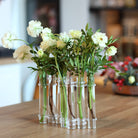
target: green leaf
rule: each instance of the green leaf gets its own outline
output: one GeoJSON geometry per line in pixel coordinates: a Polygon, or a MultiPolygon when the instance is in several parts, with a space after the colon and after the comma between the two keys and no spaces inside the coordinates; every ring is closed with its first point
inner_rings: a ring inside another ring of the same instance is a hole
{"type": "Polygon", "coordinates": [[[113,36],[112,36],[108,39],[111,40],[113,39],[113,36]]]}
{"type": "Polygon", "coordinates": [[[87,32],[88,36],[90,36],[91,37],[93,33],[92,30],[92,28],[90,28],[90,30],[89,28],[87,32]]]}
{"type": "Polygon", "coordinates": [[[84,36],[85,34],[85,32],[82,28],[81,31],[84,36]]]}
{"type": "Polygon", "coordinates": [[[33,45],[31,44],[29,44],[30,48],[34,49],[33,48],[33,45]]]}
{"type": "Polygon", "coordinates": [[[109,65],[111,64],[106,65],[111,68],[115,71],[119,73],[120,71],[115,68],[116,67],[109,65]]]}
{"type": "Polygon", "coordinates": [[[46,72],[44,70],[43,72],[43,78],[47,77],[46,76],[46,72]]]}
{"type": "Polygon", "coordinates": [[[73,60],[75,61],[75,66],[79,65],[77,64],[77,60],[73,60]]]}
{"type": "Polygon", "coordinates": [[[109,61],[107,60],[108,65],[109,64],[112,64],[113,62],[114,61],[109,61]]]}
{"type": "Polygon", "coordinates": [[[74,65],[74,63],[72,59],[70,57],[70,62],[73,67],[74,65]]]}
{"type": "Polygon", "coordinates": [[[117,38],[113,40],[112,43],[116,42],[118,39],[119,38],[117,38]]]}
{"type": "Polygon", "coordinates": [[[94,57],[95,49],[92,54],[92,65],[94,65],[94,57]]]}
{"type": "Polygon", "coordinates": [[[119,72],[119,75],[122,76],[126,76],[128,74],[126,73],[119,72]]]}
{"type": "Polygon", "coordinates": [[[95,32],[100,32],[102,30],[100,29],[99,29],[95,32]]]}
{"type": "Polygon", "coordinates": [[[87,31],[89,26],[87,22],[85,29],[87,31]]]}
{"type": "Polygon", "coordinates": [[[36,51],[38,51],[38,47],[36,45],[35,47],[36,51]]]}
{"type": "Polygon", "coordinates": [[[27,67],[35,71],[38,71],[38,69],[33,67],[27,67]]]}
{"type": "Polygon", "coordinates": [[[33,53],[33,50],[30,50],[31,53],[33,53]]]}

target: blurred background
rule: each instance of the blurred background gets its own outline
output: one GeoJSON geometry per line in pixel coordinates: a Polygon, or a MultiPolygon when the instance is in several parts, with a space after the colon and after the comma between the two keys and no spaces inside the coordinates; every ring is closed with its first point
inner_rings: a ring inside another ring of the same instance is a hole
{"type": "MultiPolygon", "coordinates": [[[[92,27],[94,32],[101,27],[101,32],[106,32],[109,37],[112,35],[119,38],[118,42],[114,44],[118,49],[118,53],[117,56],[121,61],[125,56],[138,57],[138,0],[0,0],[0,39],[7,31],[14,32],[20,38],[26,40],[30,42],[34,40],[27,35],[26,27],[28,26],[28,22],[33,19],[41,21],[43,26],[52,28],[53,32],[57,33],[66,31],[67,32],[72,29],[80,29],[85,27],[86,23],[89,23],[90,27],[92,27]]],[[[16,43],[14,49],[6,49],[2,47],[1,40],[0,42],[0,107],[32,100],[34,99],[34,95],[37,78],[37,73],[32,73],[30,69],[26,68],[29,66],[34,66],[36,65],[30,62],[21,64],[17,63],[12,57],[13,51],[24,43],[16,43]]]]}

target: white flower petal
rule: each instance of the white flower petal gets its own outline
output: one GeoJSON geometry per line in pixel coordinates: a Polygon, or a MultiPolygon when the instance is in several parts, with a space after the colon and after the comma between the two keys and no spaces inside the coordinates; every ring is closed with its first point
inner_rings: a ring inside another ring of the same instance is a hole
{"type": "Polygon", "coordinates": [[[70,30],[69,33],[70,37],[73,38],[79,39],[82,35],[82,32],[78,30],[70,30]]]}
{"type": "Polygon", "coordinates": [[[95,44],[100,46],[98,47],[104,48],[102,47],[106,47],[106,43],[108,42],[108,38],[105,33],[97,32],[96,33],[92,35],[92,39],[94,43],[95,44]]]}
{"type": "Polygon", "coordinates": [[[15,50],[14,54],[13,52],[13,57],[17,59],[15,60],[20,63],[21,63],[31,60],[32,54],[30,52],[31,48],[28,46],[24,45],[22,46],[21,46],[15,50]]]}
{"type": "Polygon", "coordinates": [[[108,48],[106,52],[107,57],[108,56],[112,56],[116,54],[117,52],[117,48],[113,46],[112,46],[108,48]]]}
{"type": "Polygon", "coordinates": [[[13,34],[10,32],[9,32],[5,34],[4,35],[1,40],[2,42],[3,47],[11,49],[9,48],[13,48],[14,43],[13,42],[16,38],[15,34],[13,34]]]}
{"type": "Polygon", "coordinates": [[[41,36],[43,40],[43,41],[47,41],[47,40],[51,39],[52,34],[53,36],[51,29],[49,28],[44,28],[42,31],[41,36]]]}
{"type": "Polygon", "coordinates": [[[29,22],[29,26],[27,27],[27,31],[30,36],[35,37],[39,36],[39,35],[41,32],[43,28],[41,25],[41,22],[40,21],[36,21],[32,20],[29,22]]]}
{"type": "Polygon", "coordinates": [[[64,32],[65,33],[60,33],[59,39],[66,43],[67,42],[69,41],[69,35],[68,34],[64,32]]]}
{"type": "Polygon", "coordinates": [[[43,34],[49,33],[52,33],[52,30],[51,29],[46,27],[46,29],[45,27],[42,31],[43,34]]]}
{"type": "Polygon", "coordinates": [[[135,77],[133,76],[129,76],[128,79],[129,83],[132,84],[135,82],[135,77]]]}
{"type": "Polygon", "coordinates": [[[50,39],[46,41],[42,41],[40,46],[43,51],[45,51],[48,47],[52,46],[56,46],[57,42],[57,41],[53,39],[50,39]]]}
{"type": "Polygon", "coordinates": [[[106,44],[102,42],[103,43],[99,43],[99,45],[101,48],[105,48],[106,46],[106,44]]]}

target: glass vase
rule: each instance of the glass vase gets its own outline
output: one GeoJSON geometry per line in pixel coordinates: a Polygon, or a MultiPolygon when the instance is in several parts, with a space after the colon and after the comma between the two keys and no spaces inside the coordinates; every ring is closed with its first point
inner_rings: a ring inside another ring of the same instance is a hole
{"type": "Polygon", "coordinates": [[[67,77],[65,78],[64,79],[64,85],[62,85],[61,81],[60,84],[60,96],[61,112],[61,127],[67,128],[70,129],[76,129],[77,123],[77,102],[76,95],[77,97],[76,88],[76,84],[73,79],[72,77],[67,77]]]}
{"type": "Polygon", "coordinates": [[[77,128],[80,129],[92,128],[95,129],[96,127],[96,122],[97,118],[96,117],[95,100],[95,90],[94,77],[92,76],[87,77],[85,74],[84,77],[80,77],[80,79],[78,75],[76,81],[73,86],[72,84],[73,88],[74,86],[74,95],[76,100],[75,100],[77,107],[74,109],[77,109],[76,112],[75,116],[77,117],[77,128]]]}
{"type": "Polygon", "coordinates": [[[47,86],[48,82],[48,77],[45,72],[40,72],[39,75],[39,113],[38,118],[39,116],[39,122],[43,124],[44,124],[48,123],[48,84],[47,86]]]}
{"type": "Polygon", "coordinates": [[[84,77],[79,78],[81,79],[78,78],[78,80],[76,84],[76,91],[77,97],[76,95],[77,101],[77,128],[80,129],[86,129],[87,127],[87,117],[86,119],[87,115],[87,103],[86,99],[87,95],[87,84],[84,80],[84,77]]]}
{"type": "Polygon", "coordinates": [[[58,89],[58,78],[55,76],[49,76],[48,79],[47,83],[48,89],[47,87],[48,91],[48,123],[57,124],[59,124],[60,114],[60,97],[59,97],[60,95],[58,89]]]}
{"type": "Polygon", "coordinates": [[[96,116],[96,112],[95,97],[95,88],[96,84],[94,83],[95,81],[94,82],[94,77],[91,73],[88,77],[87,75],[87,94],[86,98],[87,102],[87,108],[88,106],[87,111],[87,122],[88,120],[87,125],[88,128],[92,128],[95,129],[96,127],[96,120],[97,120],[96,116]]]}
{"type": "Polygon", "coordinates": [[[95,86],[97,85],[93,84],[94,85],[87,85],[87,92],[88,90],[86,98],[87,102],[87,126],[90,130],[90,128],[95,129],[96,127],[96,120],[97,120],[96,116],[96,112],[95,97],[95,86]]]}
{"type": "Polygon", "coordinates": [[[68,79],[67,88],[67,92],[68,96],[67,94],[68,102],[68,109],[67,124],[67,128],[70,129],[76,129],[77,123],[77,100],[76,96],[77,98],[76,87],[76,79],[73,78],[75,77],[69,77],[68,79]]]}
{"type": "Polygon", "coordinates": [[[56,76],[48,75],[46,73],[42,72],[39,75],[39,122],[44,124],[47,123],[57,124],[59,123],[60,113],[60,103],[59,99],[60,100],[59,96],[60,96],[58,89],[58,78],[57,80],[56,76]]]}
{"type": "Polygon", "coordinates": [[[67,127],[67,123],[68,111],[68,103],[67,98],[68,100],[67,96],[68,98],[67,93],[67,85],[66,78],[63,79],[65,80],[60,80],[59,83],[60,99],[60,117],[61,115],[60,122],[60,126],[63,127],[67,127]]]}
{"type": "Polygon", "coordinates": [[[69,129],[76,129],[96,128],[96,119],[95,100],[95,89],[94,78],[90,77],[87,77],[86,75],[82,77],[80,76],[72,76],[66,79],[65,82],[66,96],[64,95],[65,94],[63,90],[62,86],[60,86],[61,88],[60,95],[61,93],[61,104],[61,110],[62,108],[65,112],[65,109],[64,108],[66,107],[66,117],[64,114],[62,115],[62,109],[61,111],[62,120],[61,127],[65,127],[69,129]],[[62,105],[63,105],[65,106],[62,107],[62,105]],[[66,99],[64,98],[66,97],[66,99]]]}
{"type": "Polygon", "coordinates": [[[47,75],[44,73],[42,73],[39,82],[39,119],[40,123],[46,124],[44,123],[59,124],[60,122],[60,126],[65,128],[72,129],[76,129],[96,128],[96,120],[95,99],[95,89],[94,78],[90,76],[68,76],[63,78],[63,80],[59,80],[54,76],[47,75]]]}

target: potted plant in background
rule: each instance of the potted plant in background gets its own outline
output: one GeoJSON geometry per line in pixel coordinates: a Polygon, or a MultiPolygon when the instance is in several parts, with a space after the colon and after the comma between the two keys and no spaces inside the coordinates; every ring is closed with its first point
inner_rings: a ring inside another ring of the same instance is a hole
{"type": "MultiPolygon", "coordinates": [[[[115,93],[129,95],[138,95],[138,58],[136,58],[134,59],[129,56],[128,56],[124,58],[124,61],[115,61],[115,62],[111,64],[113,66],[122,73],[119,74],[117,73],[112,69],[107,67],[106,68],[102,73],[101,76],[105,75],[107,77],[104,79],[105,85],[109,79],[111,81],[113,82],[112,85],[113,90],[115,93]]],[[[113,58],[111,57],[108,59],[110,60],[113,58]]]]}
{"type": "Polygon", "coordinates": [[[42,41],[39,45],[35,42],[29,43],[23,40],[17,38],[11,33],[7,33],[3,36],[2,41],[3,46],[7,48],[13,48],[13,41],[23,41],[26,45],[21,46],[14,51],[13,57],[16,58],[17,62],[24,62],[29,60],[36,63],[36,67],[30,67],[33,71],[37,71],[39,75],[39,119],[40,123],[53,123],[57,124],[60,123],[61,127],[65,127],[69,129],[82,128],[96,128],[96,122],[95,99],[95,85],[94,76],[97,71],[103,69],[107,66],[113,69],[118,72],[118,71],[111,63],[113,62],[108,60],[108,56],[112,56],[116,54],[118,48],[111,46],[117,39],[113,40],[112,36],[108,39],[105,33],[100,32],[98,29],[94,34],[91,27],[90,29],[87,23],[85,29],[79,30],[71,30],[67,33],[53,34],[51,28],[43,28],[41,22],[31,20],[27,29],[28,34],[33,37],[40,37],[42,41]],[[107,46],[110,45],[110,47],[107,46]]]}

